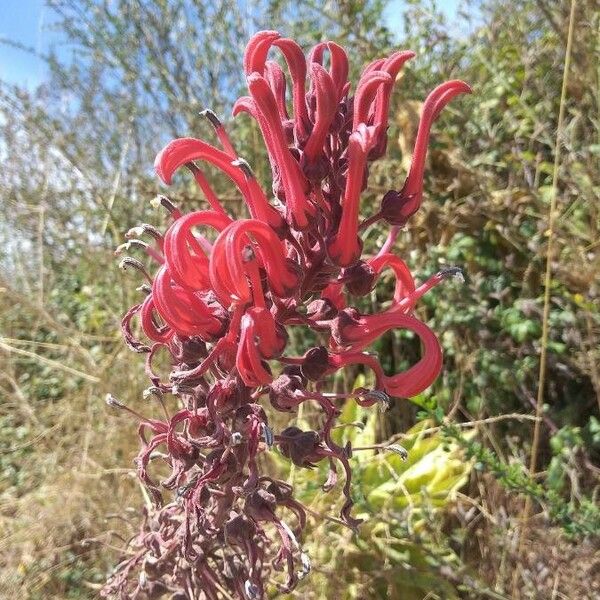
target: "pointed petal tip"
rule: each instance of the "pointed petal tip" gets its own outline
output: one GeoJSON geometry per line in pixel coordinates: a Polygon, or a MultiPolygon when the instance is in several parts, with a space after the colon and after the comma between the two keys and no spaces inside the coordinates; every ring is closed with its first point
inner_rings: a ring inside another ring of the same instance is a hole
{"type": "Polygon", "coordinates": [[[416,56],[416,52],[409,50],[401,50],[394,53],[387,58],[382,65],[387,71],[390,66],[398,64],[399,65],[398,70],[406,61],[410,60],[416,56]]]}
{"type": "Polygon", "coordinates": [[[465,82],[461,80],[452,80],[451,84],[452,83],[453,83],[455,88],[458,92],[459,93],[466,93],[470,94],[474,92],[472,86],[465,82]]]}
{"type": "Polygon", "coordinates": [[[245,112],[253,116],[255,115],[255,107],[253,99],[249,96],[242,96],[236,100],[232,108],[232,116],[235,118],[241,113],[245,112]]]}
{"type": "Polygon", "coordinates": [[[455,94],[468,93],[472,93],[473,91],[471,86],[467,83],[461,80],[457,79],[447,81],[439,85],[432,93],[432,94],[439,90],[442,91],[447,91],[452,90],[455,94]]]}
{"type": "Polygon", "coordinates": [[[253,72],[261,72],[264,67],[264,63],[269,49],[273,42],[281,37],[277,31],[271,30],[264,30],[256,33],[249,41],[244,52],[243,63],[244,70],[247,75],[253,72]]]}
{"type": "Polygon", "coordinates": [[[192,138],[181,138],[170,141],[157,155],[154,162],[154,168],[161,181],[168,186],[172,183],[172,177],[177,168],[190,160],[182,160],[183,155],[187,155],[194,143],[199,141],[192,138]]]}

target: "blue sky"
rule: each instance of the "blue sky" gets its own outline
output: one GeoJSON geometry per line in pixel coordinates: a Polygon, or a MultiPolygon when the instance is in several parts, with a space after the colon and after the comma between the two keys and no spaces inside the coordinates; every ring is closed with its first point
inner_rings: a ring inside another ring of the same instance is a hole
{"type": "MultiPolygon", "coordinates": [[[[44,6],[44,0],[0,0],[0,38],[14,40],[26,46],[31,47],[40,52],[45,52],[53,41],[53,33],[45,29],[49,16],[49,11],[44,6]]],[[[30,54],[4,45],[0,45],[0,79],[33,88],[44,79],[44,63],[30,54]]],[[[391,0],[386,10],[386,19],[391,29],[399,28],[403,9],[403,0],[391,0]]],[[[439,4],[450,19],[455,17],[459,0],[437,0],[439,4]]]]}
{"type": "MultiPolygon", "coordinates": [[[[44,0],[0,0],[0,38],[8,38],[41,51],[46,49],[50,40],[50,32],[43,32],[43,24],[44,14],[48,12],[44,7],[44,0]]],[[[0,78],[12,82],[33,86],[44,77],[44,64],[28,53],[2,45],[0,45],[0,78]]]]}

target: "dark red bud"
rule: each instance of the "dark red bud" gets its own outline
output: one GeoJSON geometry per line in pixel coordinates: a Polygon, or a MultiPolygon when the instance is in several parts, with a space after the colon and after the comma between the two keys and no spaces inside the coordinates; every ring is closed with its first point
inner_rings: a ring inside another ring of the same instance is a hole
{"type": "Polygon", "coordinates": [[[414,194],[407,196],[401,192],[390,190],[383,196],[381,207],[381,217],[386,220],[389,224],[396,226],[403,227],[414,213],[418,210],[420,206],[421,194],[414,194]]]}
{"type": "Polygon", "coordinates": [[[348,308],[339,312],[337,318],[333,319],[331,326],[331,334],[333,339],[337,345],[342,346],[346,345],[349,342],[348,337],[348,333],[357,327],[359,322],[360,314],[355,308],[348,308]]]}
{"type": "Polygon", "coordinates": [[[363,296],[369,293],[374,286],[377,275],[373,267],[361,260],[354,265],[344,270],[342,276],[347,291],[354,296],[363,296]]]}
{"type": "Polygon", "coordinates": [[[282,454],[291,460],[295,464],[301,467],[312,468],[316,466],[313,461],[317,461],[322,458],[317,452],[320,445],[320,435],[315,431],[303,431],[295,426],[291,426],[283,430],[280,435],[280,440],[279,444],[282,454]]]}
{"type": "Polygon", "coordinates": [[[301,375],[297,374],[289,374],[289,371],[283,373],[270,384],[269,398],[271,403],[276,409],[288,412],[297,407],[300,402],[302,402],[305,390],[305,381],[301,375]]]}
{"type": "Polygon", "coordinates": [[[306,354],[301,369],[303,376],[310,380],[315,381],[320,380],[328,368],[328,353],[325,347],[321,346],[319,347],[311,348],[306,354]]]}
{"type": "Polygon", "coordinates": [[[256,531],[256,527],[250,519],[243,515],[238,514],[225,523],[224,529],[226,542],[242,543],[253,538],[256,531]]]}
{"type": "Polygon", "coordinates": [[[263,489],[258,489],[247,497],[245,504],[245,513],[257,521],[265,521],[274,520],[274,512],[276,508],[276,499],[274,495],[263,489]]]}
{"type": "Polygon", "coordinates": [[[307,309],[307,316],[316,321],[324,321],[334,319],[337,315],[338,311],[332,302],[327,299],[318,299],[320,300],[315,300],[308,304],[307,309]]]}

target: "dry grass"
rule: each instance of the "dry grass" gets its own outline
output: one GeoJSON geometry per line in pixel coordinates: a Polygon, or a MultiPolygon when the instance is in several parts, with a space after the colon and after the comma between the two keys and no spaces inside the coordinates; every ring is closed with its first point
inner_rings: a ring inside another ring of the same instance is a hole
{"type": "MultiPolygon", "coordinates": [[[[55,344],[26,344],[5,334],[0,348],[2,364],[0,417],[11,425],[2,432],[0,452],[4,476],[0,490],[0,597],[41,598],[63,599],[75,589],[81,590],[81,597],[86,597],[89,585],[100,582],[122,543],[117,535],[124,536],[127,528],[121,519],[134,504],[136,514],[142,497],[132,475],[132,460],[137,448],[134,423],[110,414],[102,401],[108,389],[135,403],[144,384],[140,369],[128,363],[128,354],[117,339],[104,345],[105,354],[97,361],[97,341],[63,327],[55,344]],[[30,376],[44,379],[44,366],[65,392],[55,398],[32,397],[30,376]],[[109,518],[111,514],[121,515],[118,519],[109,518]]],[[[38,329],[53,320],[51,307],[32,304],[26,298],[15,303],[15,294],[5,285],[0,301],[5,314],[18,310],[22,325],[29,328],[31,340],[36,340],[38,329]]],[[[3,334],[9,333],[6,322],[3,334]]]]}

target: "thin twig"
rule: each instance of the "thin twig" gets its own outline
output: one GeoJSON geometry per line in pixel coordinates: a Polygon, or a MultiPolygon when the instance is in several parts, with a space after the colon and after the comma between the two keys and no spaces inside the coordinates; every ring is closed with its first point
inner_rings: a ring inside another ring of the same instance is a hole
{"type": "Polygon", "coordinates": [[[548,241],[546,257],[546,265],[544,281],[544,304],[543,309],[540,365],[538,381],[538,390],[536,404],[536,415],[538,419],[535,424],[531,451],[530,472],[534,475],[537,465],[540,431],[540,420],[543,410],[544,391],[547,366],[547,356],[549,332],[550,291],[552,276],[552,260],[554,252],[554,240],[558,185],[558,177],[560,161],[560,150],[566,104],[566,97],[572,45],[576,0],[572,0],[569,24],[569,29],[564,67],[557,129],[550,208],[549,212],[548,241]]]}
{"type": "Polygon", "coordinates": [[[71,374],[82,378],[93,383],[97,383],[101,380],[97,377],[70,367],[54,360],[24,349],[16,348],[2,342],[0,342],[0,348],[10,353],[11,353],[31,358],[49,366],[57,368],[71,374]]]}
{"type": "MultiPolygon", "coordinates": [[[[455,422],[451,425],[460,428],[474,428],[483,425],[500,422],[507,420],[513,420],[536,421],[542,418],[532,415],[517,413],[510,413],[487,418],[465,422],[455,422]]],[[[391,437],[388,441],[389,444],[398,439],[408,439],[417,436],[417,437],[432,434],[441,431],[444,427],[449,425],[450,423],[447,424],[424,429],[415,434],[405,433],[399,433],[391,437]]]]}
{"type": "Polygon", "coordinates": [[[129,129],[124,143],[122,147],[119,162],[116,173],[107,207],[105,218],[101,231],[103,236],[105,235],[110,221],[114,204],[120,185],[123,170],[124,170],[126,158],[129,151],[129,147],[132,133],[130,128],[129,129]]]}
{"type": "MultiPolygon", "coordinates": [[[[541,419],[543,412],[544,392],[546,379],[549,330],[550,292],[552,277],[552,261],[554,253],[554,245],[555,223],[557,208],[558,182],[561,153],[561,142],[563,134],[566,105],[568,78],[571,60],[576,4],[576,0],[571,0],[567,40],[564,65],[558,119],[557,124],[550,207],[548,218],[548,241],[546,253],[546,264],[544,280],[544,296],[541,343],[540,364],[535,414],[537,418],[534,426],[529,469],[530,475],[534,476],[537,469],[538,456],[541,432],[541,419]]],[[[517,564],[523,551],[524,530],[531,511],[531,498],[527,495],[521,517],[521,531],[516,533],[520,538],[516,556],[517,564]]],[[[515,568],[513,573],[512,590],[512,597],[516,596],[518,581],[519,569],[515,568]]]]}
{"type": "Polygon", "coordinates": [[[39,441],[60,427],[61,423],[58,423],[53,426],[43,431],[32,439],[22,444],[5,449],[0,449],[0,455],[13,453],[24,449],[36,444],[39,441]]]}

